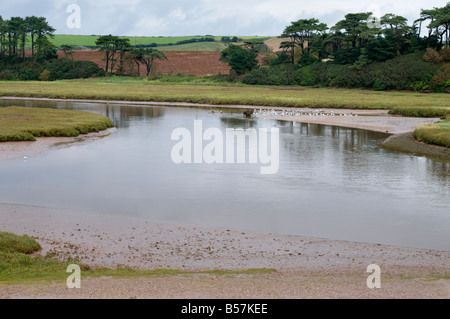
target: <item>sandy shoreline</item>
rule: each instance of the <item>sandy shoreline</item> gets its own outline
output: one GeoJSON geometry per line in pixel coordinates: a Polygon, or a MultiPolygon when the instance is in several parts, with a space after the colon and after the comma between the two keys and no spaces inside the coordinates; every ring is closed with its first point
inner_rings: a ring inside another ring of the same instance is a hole
{"type": "Polygon", "coordinates": [[[126,267],[142,269],[177,269],[189,271],[197,271],[214,269],[229,270],[239,270],[255,268],[269,268],[278,271],[272,274],[238,275],[200,275],[196,274],[138,279],[85,279],[86,288],[76,292],[67,289],[63,283],[39,286],[38,293],[33,285],[0,286],[0,298],[131,298],[261,298],[265,297],[278,298],[450,298],[450,280],[432,276],[450,276],[450,252],[425,249],[419,249],[284,235],[267,234],[218,228],[158,223],[147,220],[84,214],[53,208],[1,203],[0,208],[0,230],[21,234],[28,234],[37,240],[43,248],[41,254],[51,253],[62,258],[77,256],[83,262],[94,267],[126,267]],[[366,287],[367,267],[370,263],[381,266],[383,281],[389,289],[371,290],[366,287]]]}

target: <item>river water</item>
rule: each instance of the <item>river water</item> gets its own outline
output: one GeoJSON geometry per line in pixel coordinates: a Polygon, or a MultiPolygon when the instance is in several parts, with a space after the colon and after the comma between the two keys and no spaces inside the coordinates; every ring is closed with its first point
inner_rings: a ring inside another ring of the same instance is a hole
{"type": "Polygon", "coordinates": [[[81,214],[117,215],[178,224],[211,226],[237,230],[296,235],[422,248],[450,250],[450,164],[381,149],[377,145],[387,134],[355,129],[258,119],[244,119],[241,113],[217,112],[202,109],[93,103],[10,100],[2,100],[0,106],[14,105],[36,107],[49,107],[90,111],[108,116],[113,120],[118,130],[107,137],[90,139],[83,142],[61,144],[44,153],[30,156],[26,162],[22,157],[0,161],[0,203],[13,203],[69,209],[81,214]],[[177,142],[170,139],[174,129],[182,127],[194,132],[194,120],[202,120],[203,128],[217,128],[225,132],[227,128],[280,128],[279,169],[274,175],[261,175],[261,164],[174,164],[170,153],[177,142]]]}

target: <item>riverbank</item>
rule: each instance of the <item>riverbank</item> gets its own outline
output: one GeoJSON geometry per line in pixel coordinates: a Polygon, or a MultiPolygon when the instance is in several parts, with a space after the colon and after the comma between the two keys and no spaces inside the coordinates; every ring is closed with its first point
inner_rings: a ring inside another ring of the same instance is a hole
{"type": "Polygon", "coordinates": [[[406,133],[397,134],[390,137],[381,143],[380,142],[379,146],[390,150],[413,154],[417,156],[425,156],[432,159],[445,162],[450,163],[450,148],[432,145],[419,142],[413,137],[411,132],[406,133]]]}
{"type": "Polygon", "coordinates": [[[96,139],[105,137],[118,130],[115,128],[110,128],[105,130],[86,134],[82,134],[76,137],[40,137],[36,138],[36,141],[24,142],[12,142],[0,143],[0,160],[10,159],[23,157],[26,158],[41,153],[49,151],[53,148],[74,143],[85,143],[96,139]]]}
{"type": "Polygon", "coordinates": [[[117,278],[83,278],[81,290],[68,290],[63,282],[27,284],[0,286],[0,298],[211,298],[450,298],[450,252],[425,249],[404,248],[382,245],[273,234],[267,234],[208,227],[158,223],[148,220],[85,214],[54,208],[1,203],[0,208],[0,230],[19,234],[27,234],[36,239],[42,246],[41,254],[51,254],[60,258],[77,257],[80,261],[93,267],[149,269],[177,269],[185,271],[222,270],[239,270],[257,268],[275,269],[276,273],[234,274],[188,274],[166,275],[123,279],[117,278]],[[382,289],[371,290],[366,287],[367,267],[372,264],[378,264],[382,270],[382,289]]]}

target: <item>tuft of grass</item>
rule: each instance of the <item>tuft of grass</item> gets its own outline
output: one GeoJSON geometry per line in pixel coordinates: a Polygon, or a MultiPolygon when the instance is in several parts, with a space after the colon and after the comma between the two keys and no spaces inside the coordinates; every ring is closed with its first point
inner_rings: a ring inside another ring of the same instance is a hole
{"type": "Polygon", "coordinates": [[[30,254],[40,250],[41,246],[34,240],[27,235],[19,236],[11,233],[5,232],[0,232],[0,253],[13,253],[30,254]]]}
{"type": "Polygon", "coordinates": [[[98,132],[113,127],[114,123],[108,118],[98,114],[80,111],[39,108],[13,107],[0,108],[0,142],[17,141],[34,141],[36,137],[75,137],[81,134],[85,134],[93,132],[98,132]]]}

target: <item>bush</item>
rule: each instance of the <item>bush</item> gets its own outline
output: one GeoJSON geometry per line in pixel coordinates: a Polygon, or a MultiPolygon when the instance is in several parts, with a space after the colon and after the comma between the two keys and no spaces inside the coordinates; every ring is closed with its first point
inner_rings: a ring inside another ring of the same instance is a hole
{"type": "Polygon", "coordinates": [[[39,77],[39,80],[42,81],[49,81],[51,74],[51,72],[46,69],[44,70],[43,70],[39,77]]]}
{"type": "Polygon", "coordinates": [[[386,84],[382,82],[383,81],[378,78],[376,78],[373,86],[373,90],[377,91],[381,91],[386,90],[387,86],[386,84]]]}
{"type": "Polygon", "coordinates": [[[11,80],[13,79],[13,75],[11,71],[12,70],[7,70],[0,72],[0,80],[11,80]]]}
{"type": "Polygon", "coordinates": [[[445,92],[446,91],[450,88],[450,63],[444,63],[435,74],[432,79],[431,82],[432,87],[437,91],[445,92]]]}
{"type": "Polygon", "coordinates": [[[417,81],[410,85],[412,90],[418,92],[425,91],[430,89],[430,85],[427,83],[423,81],[417,81]]]}
{"type": "Polygon", "coordinates": [[[316,73],[316,69],[313,66],[309,65],[299,69],[297,72],[296,83],[302,86],[313,86],[319,83],[318,77],[316,73]]]}
{"type": "Polygon", "coordinates": [[[8,80],[35,81],[39,80],[44,81],[51,81],[65,79],[70,79],[87,78],[95,76],[104,76],[104,70],[102,69],[96,64],[90,61],[75,61],[66,58],[49,60],[41,63],[30,59],[23,61],[17,61],[12,59],[0,59],[0,79],[8,80]]]}
{"type": "Polygon", "coordinates": [[[248,73],[243,77],[242,82],[246,84],[261,85],[291,85],[296,84],[296,69],[297,67],[291,64],[283,64],[278,66],[270,67],[264,66],[254,70],[248,73]]]}

